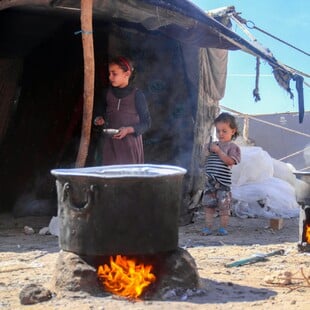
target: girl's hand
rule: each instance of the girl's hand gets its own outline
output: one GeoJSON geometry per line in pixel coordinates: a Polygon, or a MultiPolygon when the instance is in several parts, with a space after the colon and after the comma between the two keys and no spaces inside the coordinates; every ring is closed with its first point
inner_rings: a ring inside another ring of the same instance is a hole
{"type": "Polygon", "coordinates": [[[120,129],[119,127],[119,132],[113,136],[113,139],[122,139],[128,135],[129,134],[135,133],[134,132],[134,131],[133,127],[121,127],[120,129]]]}
{"type": "Polygon", "coordinates": [[[94,121],[94,125],[99,126],[105,125],[104,124],[105,122],[102,116],[99,116],[95,118],[94,121]]]}

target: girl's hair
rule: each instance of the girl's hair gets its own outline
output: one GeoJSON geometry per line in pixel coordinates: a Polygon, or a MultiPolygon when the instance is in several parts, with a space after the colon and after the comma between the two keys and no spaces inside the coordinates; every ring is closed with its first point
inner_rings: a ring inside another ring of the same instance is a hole
{"type": "Polygon", "coordinates": [[[123,56],[119,56],[112,58],[109,62],[109,64],[115,64],[121,67],[125,72],[129,71],[133,72],[134,70],[133,65],[130,59],[127,58],[123,56]]]}
{"type": "Polygon", "coordinates": [[[132,61],[128,58],[123,56],[116,56],[118,57],[113,57],[109,62],[109,64],[115,64],[119,66],[124,72],[130,71],[130,80],[131,82],[134,78],[134,69],[132,61]]]}
{"type": "Polygon", "coordinates": [[[214,120],[214,124],[221,122],[228,123],[231,129],[235,129],[236,130],[233,136],[232,137],[233,140],[236,139],[239,134],[238,127],[236,120],[234,116],[226,112],[224,112],[217,116],[218,117],[214,120]]]}

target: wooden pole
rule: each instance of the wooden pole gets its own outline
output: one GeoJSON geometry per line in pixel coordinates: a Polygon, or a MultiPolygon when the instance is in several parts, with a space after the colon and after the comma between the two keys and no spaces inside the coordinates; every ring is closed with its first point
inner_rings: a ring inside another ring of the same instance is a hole
{"type": "Polygon", "coordinates": [[[94,60],[93,39],[92,30],[93,32],[92,21],[92,16],[93,0],[81,0],[81,28],[83,49],[84,65],[84,91],[83,98],[84,102],[83,109],[83,118],[79,150],[75,165],[77,168],[84,167],[87,158],[91,132],[92,114],[93,109],[94,89],[94,60]]]}

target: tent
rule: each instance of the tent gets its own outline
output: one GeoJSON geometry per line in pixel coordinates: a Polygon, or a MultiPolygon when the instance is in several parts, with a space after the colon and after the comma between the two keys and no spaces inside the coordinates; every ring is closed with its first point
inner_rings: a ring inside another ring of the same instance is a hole
{"type": "MultiPolygon", "coordinates": [[[[230,20],[225,14],[216,18],[205,13],[189,1],[135,0],[128,1],[116,0],[100,1],[93,0],[93,28],[95,67],[95,89],[99,90],[107,84],[107,61],[110,56],[123,54],[133,59],[137,73],[137,84],[146,94],[152,118],[152,128],[144,135],[145,159],[147,163],[179,165],[189,170],[185,178],[183,205],[181,209],[181,222],[189,221],[192,209],[197,202],[203,181],[201,170],[203,163],[201,147],[210,134],[213,119],[218,112],[220,99],[224,96],[226,76],[228,50],[242,50],[255,56],[263,58],[275,68],[276,78],[285,76],[285,88],[294,76],[286,67],[278,63],[272,55],[242,39],[229,29],[230,20]]],[[[54,213],[55,181],[48,171],[58,167],[73,167],[77,152],[80,137],[83,100],[83,62],[81,36],[80,15],[80,1],[61,0],[11,1],[0,1],[0,30],[2,41],[0,48],[0,116],[0,176],[1,180],[0,197],[0,211],[13,210],[17,215],[54,213]]],[[[96,141],[97,135],[93,133],[86,165],[97,165],[96,141]]]]}

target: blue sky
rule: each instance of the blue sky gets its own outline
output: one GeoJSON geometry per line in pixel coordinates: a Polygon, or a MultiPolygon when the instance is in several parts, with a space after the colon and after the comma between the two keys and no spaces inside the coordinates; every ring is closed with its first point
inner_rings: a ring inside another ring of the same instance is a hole
{"type": "MultiPolygon", "coordinates": [[[[255,86],[255,72],[256,60],[253,56],[241,51],[229,51],[228,73],[227,82],[225,95],[220,104],[243,113],[252,114],[264,114],[290,112],[298,112],[298,96],[296,90],[294,80],[290,85],[294,95],[293,101],[287,92],[277,84],[273,76],[271,67],[265,61],[261,60],[259,85],[260,101],[255,102],[252,93],[255,86]]],[[[310,42],[309,38],[310,26],[310,0],[304,0],[285,1],[281,0],[262,0],[258,1],[244,0],[192,0],[190,1],[203,10],[209,10],[234,5],[237,12],[241,12],[241,17],[252,22],[258,27],[273,35],[310,54],[310,42]]],[[[254,29],[249,29],[251,33],[257,40],[263,46],[270,49],[276,59],[280,62],[296,69],[310,75],[310,57],[254,29]]],[[[304,84],[304,90],[305,110],[310,112],[310,104],[309,100],[310,88],[304,84]]],[[[233,25],[233,30],[240,35],[244,37],[244,33],[237,27],[233,25]]],[[[310,85],[310,79],[305,77],[305,81],[310,85]]]]}

